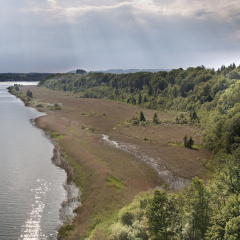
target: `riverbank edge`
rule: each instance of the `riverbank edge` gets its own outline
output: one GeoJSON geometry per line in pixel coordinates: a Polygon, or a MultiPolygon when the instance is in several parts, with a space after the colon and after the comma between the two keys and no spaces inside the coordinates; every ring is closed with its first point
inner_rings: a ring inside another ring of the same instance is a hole
{"type": "MultiPolygon", "coordinates": [[[[40,116],[36,118],[31,121],[33,126],[43,132],[44,136],[45,137],[52,143],[53,147],[53,155],[51,159],[51,161],[55,166],[60,168],[64,170],[66,173],[67,178],[66,179],[65,183],[63,183],[63,186],[67,194],[67,196],[66,200],[61,203],[61,207],[59,210],[61,214],[60,215],[60,219],[64,225],[59,228],[60,229],[67,225],[72,224],[72,222],[76,215],[74,212],[75,208],[81,206],[81,190],[77,187],[72,179],[73,179],[73,169],[67,160],[62,156],[61,152],[61,148],[55,139],[51,135],[51,130],[47,129],[42,129],[42,128],[38,126],[37,121],[40,117],[44,117],[48,114],[41,116],[40,116]],[[72,207],[69,205],[75,205],[75,206],[72,210],[72,212],[69,212],[64,215],[65,210],[63,209],[70,208],[72,207]],[[77,197],[74,193],[74,189],[71,188],[77,188],[78,192],[77,197]]],[[[37,110],[39,109],[33,108],[37,110]]]]}

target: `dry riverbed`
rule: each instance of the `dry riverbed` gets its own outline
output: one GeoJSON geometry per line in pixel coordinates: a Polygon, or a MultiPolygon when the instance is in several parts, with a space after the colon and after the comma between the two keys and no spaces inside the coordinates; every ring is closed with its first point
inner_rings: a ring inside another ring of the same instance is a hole
{"type": "MultiPolygon", "coordinates": [[[[73,227],[68,229],[69,236],[64,239],[77,239],[82,238],[98,224],[109,219],[122,207],[127,204],[139,193],[159,186],[166,182],[175,189],[182,186],[186,179],[190,179],[195,176],[201,176],[205,170],[204,163],[211,157],[211,152],[203,148],[189,149],[179,146],[185,135],[191,136],[196,144],[201,144],[200,139],[201,133],[199,129],[189,126],[173,124],[171,120],[174,116],[166,113],[157,113],[162,123],[158,125],[151,123],[146,126],[132,126],[126,121],[142,112],[148,120],[152,120],[155,111],[106,100],[77,98],[64,92],[59,92],[40,87],[27,86],[22,88],[25,93],[28,89],[34,93],[31,106],[36,107],[40,110],[47,112],[46,116],[41,117],[36,120],[37,127],[50,131],[60,147],[62,154],[70,163],[74,171],[74,180],[82,192],[81,200],[82,204],[76,211],[77,215],[73,222],[73,227]]],[[[105,233],[103,228],[100,235],[105,239],[105,233]]]]}

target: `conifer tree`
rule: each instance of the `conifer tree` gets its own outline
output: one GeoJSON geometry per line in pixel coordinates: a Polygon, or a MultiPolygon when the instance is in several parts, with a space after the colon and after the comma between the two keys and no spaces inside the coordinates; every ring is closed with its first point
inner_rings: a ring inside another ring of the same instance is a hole
{"type": "Polygon", "coordinates": [[[146,120],[144,115],[142,111],[140,112],[140,116],[139,120],[145,122],[146,120]]]}

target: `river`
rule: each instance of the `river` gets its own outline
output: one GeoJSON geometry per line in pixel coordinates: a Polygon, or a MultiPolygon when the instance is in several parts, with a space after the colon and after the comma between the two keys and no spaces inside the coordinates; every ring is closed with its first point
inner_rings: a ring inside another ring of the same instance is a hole
{"type": "Polygon", "coordinates": [[[66,172],[53,164],[51,160],[54,146],[41,130],[37,129],[32,123],[30,119],[34,119],[44,114],[34,109],[24,106],[23,102],[10,94],[6,88],[13,83],[0,83],[0,182],[0,240],[43,240],[56,239],[58,228],[61,226],[62,222],[59,216],[59,211],[61,207],[61,203],[68,197],[63,186],[66,180],[66,172]]]}

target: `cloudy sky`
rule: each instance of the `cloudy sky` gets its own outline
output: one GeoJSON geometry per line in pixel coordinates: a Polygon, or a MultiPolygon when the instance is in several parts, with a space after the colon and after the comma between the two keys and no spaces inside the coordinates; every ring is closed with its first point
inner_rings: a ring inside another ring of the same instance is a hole
{"type": "Polygon", "coordinates": [[[164,69],[193,67],[201,65],[211,68],[215,68],[232,63],[240,64],[240,0],[121,0],[20,0],[1,1],[0,16],[0,72],[63,72],[79,68],[87,70],[103,70],[113,68],[127,69],[132,68],[164,68],[164,69]]]}

